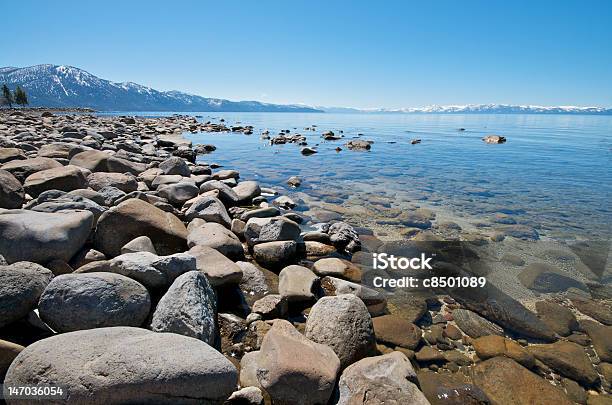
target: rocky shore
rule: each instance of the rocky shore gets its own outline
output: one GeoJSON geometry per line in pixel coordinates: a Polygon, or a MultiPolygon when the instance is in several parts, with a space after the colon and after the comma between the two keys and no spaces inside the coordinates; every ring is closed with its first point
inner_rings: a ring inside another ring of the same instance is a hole
{"type": "MultiPolygon", "coordinates": [[[[57,399],[55,403],[344,404],[610,404],[612,375],[612,296],[606,276],[584,251],[571,256],[549,249],[544,252],[564,262],[564,268],[524,260],[519,253],[532,234],[499,218],[504,235],[469,235],[456,224],[439,220],[434,213],[420,207],[396,213],[395,218],[405,231],[402,241],[385,241],[358,220],[370,214],[363,210],[344,211],[322,192],[307,211],[295,211],[296,199],[246,179],[250,174],[203,162],[215,145],[193,145],[181,136],[187,132],[253,132],[253,126],[200,121],[190,116],[146,118],[22,111],[0,113],[0,383],[8,385],[60,385],[67,390],[68,399],[57,399]],[[374,276],[396,277],[403,274],[372,269],[372,254],[376,251],[408,257],[422,251],[435,256],[433,274],[447,277],[486,276],[492,281],[483,288],[377,289],[371,284],[374,276]],[[501,260],[485,262],[500,253],[502,239],[508,249],[501,260]],[[317,209],[334,214],[315,224],[317,209]],[[530,300],[519,299],[526,290],[530,300]]],[[[284,133],[273,141],[303,144],[303,139],[284,133]]],[[[368,150],[368,141],[352,141],[346,148],[368,150]]],[[[299,191],[302,179],[291,177],[287,184],[299,191]]],[[[340,139],[333,132],[322,135],[325,140],[340,139]]]]}

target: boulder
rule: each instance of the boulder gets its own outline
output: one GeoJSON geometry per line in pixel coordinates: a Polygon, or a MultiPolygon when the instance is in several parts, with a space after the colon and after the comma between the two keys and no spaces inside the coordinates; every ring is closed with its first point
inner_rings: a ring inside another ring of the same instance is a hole
{"type": "Polygon", "coordinates": [[[199,218],[208,222],[216,222],[228,228],[231,226],[231,220],[225,207],[221,201],[215,197],[211,196],[200,196],[190,206],[184,214],[188,222],[196,218],[199,218]]]}
{"type": "Polygon", "coordinates": [[[7,371],[10,365],[18,355],[22,351],[26,348],[15,343],[0,339],[0,382],[3,382],[7,371]]]}
{"type": "Polygon", "coordinates": [[[5,170],[0,170],[0,208],[11,209],[16,209],[21,208],[25,197],[25,192],[20,182],[9,172],[5,170]]]}
{"type": "Polygon", "coordinates": [[[114,187],[126,193],[129,193],[138,189],[138,184],[135,177],[121,173],[113,173],[97,172],[89,175],[87,178],[90,187],[96,191],[101,190],[106,187],[114,187]]]}
{"type": "Polygon", "coordinates": [[[575,297],[571,299],[572,304],[582,313],[606,325],[612,325],[612,305],[610,300],[595,300],[591,299],[575,297]]]}
{"type": "Polygon", "coordinates": [[[87,169],[93,172],[108,172],[108,161],[111,156],[108,152],[95,150],[87,150],[74,155],[71,159],[69,164],[72,165],[87,169]]]}
{"type": "Polygon", "coordinates": [[[419,385],[424,394],[433,405],[489,405],[491,402],[484,392],[479,388],[471,383],[469,377],[465,376],[461,373],[448,373],[446,372],[438,373],[428,370],[421,369],[417,374],[419,385]]]}
{"type": "Polygon", "coordinates": [[[429,405],[429,402],[416,385],[416,374],[408,358],[402,352],[395,351],[381,356],[365,358],[347,367],[342,374],[339,381],[339,396],[338,405],[369,404],[402,404],[429,405]]]}
{"type": "Polygon", "coordinates": [[[326,296],[333,296],[341,294],[353,294],[360,298],[364,303],[372,316],[376,316],[380,315],[386,310],[387,300],[384,294],[371,288],[359,284],[333,277],[327,276],[322,278],[320,284],[326,296]]]}
{"type": "Polygon", "coordinates": [[[329,223],[324,226],[322,230],[329,235],[331,243],[339,250],[346,250],[349,252],[355,252],[361,249],[361,242],[357,233],[352,226],[344,222],[335,222],[333,223],[329,223]]]}
{"type": "Polygon", "coordinates": [[[592,321],[582,320],[580,323],[581,328],[585,330],[592,342],[594,348],[598,356],[602,361],[612,363],[612,326],[604,326],[592,321]]]}
{"type": "Polygon", "coordinates": [[[93,225],[94,217],[90,211],[70,211],[54,213],[45,213],[27,210],[11,210],[0,212],[0,253],[10,263],[21,261],[30,261],[43,264],[58,259],[68,262],[84,245],[89,235],[93,225]]]}
{"type": "Polygon", "coordinates": [[[208,246],[200,245],[196,245],[187,252],[196,259],[197,270],[204,273],[213,287],[216,287],[229,284],[238,284],[242,280],[243,272],[239,266],[218,251],[208,246]]]}
{"type": "Polygon", "coordinates": [[[482,389],[494,404],[505,404],[528,405],[534,404],[543,405],[569,405],[573,403],[565,395],[562,390],[549,383],[544,379],[531,372],[510,358],[502,357],[495,357],[478,364],[473,368],[472,377],[475,385],[482,389]]]}
{"type": "Polygon", "coordinates": [[[237,382],[238,371],[228,359],[205,343],[196,339],[171,333],[157,333],[133,327],[113,327],[72,332],[41,340],[29,346],[18,355],[7,373],[5,384],[16,385],[36,385],[43,381],[47,384],[61,386],[69,392],[71,404],[147,403],[164,404],[189,403],[221,403],[233,392],[237,382]]]}
{"type": "Polygon", "coordinates": [[[532,368],[535,364],[535,359],[533,355],[519,344],[510,339],[495,335],[478,337],[472,341],[472,344],[476,353],[480,359],[485,360],[493,357],[504,356],[512,359],[527,368],[532,368]]]}
{"type": "Polygon", "coordinates": [[[218,340],[218,331],[216,326],[217,306],[215,293],[205,275],[197,271],[190,271],[178,277],[158,303],[152,317],[150,329],[156,332],[170,332],[196,338],[214,346],[218,340]]]}
{"type": "Polygon", "coordinates": [[[188,177],[192,174],[185,160],[179,157],[170,157],[159,164],[159,167],[165,175],[180,175],[184,177],[188,177]]]}
{"type": "Polygon", "coordinates": [[[244,256],[244,250],[238,237],[221,224],[213,222],[205,222],[199,219],[195,219],[189,224],[187,242],[188,246],[191,248],[195,246],[207,246],[215,249],[229,258],[236,260],[241,260],[244,256]]]}
{"type": "Polygon", "coordinates": [[[53,159],[40,157],[21,160],[16,160],[3,164],[0,168],[9,172],[15,176],[20,182],[24,182],[26,178],[35,173],[46,170],[56,168],[63,168],[62,164],[53,159]]]}
{"type": "Polygon", "coordinates": [[[0,148],[0,165],[9,162],[13,160],[22,160],[26,159],[26,157],[22,150],[17,148],[0,148]]]}
{"type": "Polygon", "coordinates": [[[251,246],[261,243],[279,241],[298,241],[301,231],[298,224],[282,216],[268,218],[251,218],[247,221],[244,233],[247,243],[251,246]]]}
{"type": "Polygon", "coordinates": [[[599,376],[592,364],[583,347],[573,342],[559,341],[551,344],[537,345],[533,345],[529,347],[529,352],[533,354],[537,359],[562,375],[584,384],[586,386],[592,386],[599,382],[599,376]]]}
{"type": "Polygon", "coordinates": [[[41,319],[54,330],[61,333],[101,327],[124,326],[141,326],[147,317],[151,307],[151,301],[147,289],[139,283],[127,277],[112,273],[84,273],[80,274],[66,274],[55,277],[43,292],[38,307],[41,319]]]}
{"type": "Polygon", "coordinates": [[[383,315],[372,319],[374,331],[376,336],[376,340],[385,344],[392,346],[397,346],[412,350],[416,349],[421,339],[422,330],[414,324],[404,319],[394,315],[383,315]]]}
{"type": "Polygon", "coordinates": [[[234,392],[227,400],[227,405],[264,405],[264,400],[263,395],[261,391],[258,387],[246,387],[234,392]]]}
{"type": "Polygon", "coordinates": [[[177,277],[187,272],[196,270],[196,259],[191,255],[184,253],[178,253],[173,255],[163,256],[158,256],[148,252],[139,252],[133,253],[123,254],[114,258],[108,262],[108,271],[126,276],[139,282],[152,291],[160,290],[166,288],[172,284],[177,277]]]}
{"type": "Polygon", "coordinates": [[[226,184],[220,181],[216,180],[211,180],[204,183],[200,186],[200,193],[204,193],[215,190],[218,191],[218,198],[222,201],[225,206],[229,207],[237,205],[240,201],[240,198],[233,189],[226,184]]]}
{"type": "Polygon", "coordinates": [[[312,271],[305,267],[297,265],[291,265],[284,268],[279,275],[279,291],[280,295],[286,298],[290,302],[310,301],[315,299],[314,292],[318,278],[312,271]]]}
{"type": "Polygon", "coordinates": [[[42,293],[51,280],[53,276],[51,271],[37,264],[28,262],[18,262],[11,265],[0,265],[0,328],[27,316],[29,312],[35,308],[42,293]]]}
{"type": "Polygon", "coordinates": [[[133,253],[140,252],[148,252],[157,255],[154,245],[150,238],[146,236],[141,236],[132,240],[126,244],[121,248],[121,254],[133,253]]]}
{"type": "Polygon", "coordinates": [[[340,361],[332,349],[325,345],[319,344],[311,341],[298,332],[290,323],[284,320],[276,320],[273,326],[264,337],[257,361],[257,377],[260,384],[270,396],[274,404],[293,404],[297,405],[318,404],[325,404],[329,401],[336,382],[336,378],[340,367],[340,361]]]}
{"type": "Polygon", "coordinates": [[[376,348],[374,332],[370,315],[364,303],[357,297],[351,294],[341,294],[343,295],[325,297],[321,298],[310,310],[306,324],[305,336],[312,341],[331,347],[337,355],[343,368],[363,358],[374,354],[376,348]]]}
{"type": "Polygon", "coordinates": [[[261,194],[261,190],[259,184],[255,181],[242,181],[232,189],[236,194],[238,198],[239,203],[250,203],[253,199],[261,194]]]}
{"type": "Polygon", "coordinates": [[[361,140],[351,140],[346,143],[346,146],[351,150],[365,151],[371,149],[371,141],[361,140]]]}
{"type": "Polygon", "coordinates": [[[344,279],[355,282],[360,282],[362,273],[360,268],[347,260],[336,258],[324,258],[316,261],[313,265],[312,271],[320,277],[330,276],[344,279]]]}
{"type": "Polygon", "coordinates": [[[53,190],[70,191],[78,189],[87,188],[88,183],[81,169],[75,166],[63,166],[55,168],[39,171],[27,177],[24,183],[24,188],[27,193],[34,197],[36,197],[43,192],[49,190],[53,190]]]}
{"type": "Polygon", "coordinates": [[[264,272],[259,268],[250,262],[239,261],[235,263],[241,268],[243,275],[240,284],[240,288],[250,296],[261,296],[269,292],[271,288],[264,272]]]}
{"type": "Polygon", "coordinates": [[[280,318],[285,316],[288,310],[288,306],[287,299],[279,294],[269,294],[254,302],[251,309],[252,313],[260,314],[264,319],[271,319],[280,318]]]}
{"type": "Polygon", "coordinates": [[[148,236],[152,241],[157,252],[162,255],[166,255],[186,250],[187,230],[181,220],[173,214],[165,212],[144,201],[137,199],[129,199],[111,208],[100,217],[95,234],[95,248],[110,257],[119,255],[123,246],[135,238],[141,236],[148,236]]]}
{"type": "Polygon", "coordinates": [[[180,182],[173,184],[167,185],[157,188],[158,195],[164,198],[174,206],[181,207],[185,202],[194,198],[199,195],[199,188],[195,184],[188,182],[180,182]]]}
{"type": "Polygon", "coordinates": [[[482,138],[482,139],[485,143],[492,144],[499,144],[504,143],[506,142],[506,138],[502,136],[496,135],[488,135],[482,138]]]}

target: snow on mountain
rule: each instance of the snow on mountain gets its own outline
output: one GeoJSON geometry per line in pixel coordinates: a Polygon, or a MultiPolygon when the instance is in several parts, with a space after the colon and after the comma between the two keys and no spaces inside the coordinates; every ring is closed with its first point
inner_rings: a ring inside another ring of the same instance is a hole
{"type": "Polygon", "coordinates": [[[548,106],[526,105],[494,104],[471,104],[467,105],[434,105],[422,107],[418,107],[395,109],[362,109],[339,107],[314,107],[326,112],[343,113],[403,113],[407,114],[414,113],[462,114],[481,114],[485,113],[492,114],[589,114],[612,115],[612,108],[571,106],[548,106]]]}
{"type": "Polygon", "coordinates": [[[13,88],[18,85],[26,90],[31,106],[60,107],[87,107],[102,111],[253,111],[298,112],[318,112],[310,107],[295,105],[282,105],[262,103],[254,101],[232,101],[220,99],[207,98],[177,91],[160,91],[132,82],[115,83],[95,76],[81,69],[69,66],[45,64],[22,68],[10,67],[0,68],[0,84],[6,84],[13,88]]]}

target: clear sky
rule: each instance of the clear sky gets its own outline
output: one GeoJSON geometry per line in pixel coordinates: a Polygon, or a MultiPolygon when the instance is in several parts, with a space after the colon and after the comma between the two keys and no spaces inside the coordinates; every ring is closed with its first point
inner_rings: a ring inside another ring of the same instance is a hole
{"type": "Polygon", "coordinates": [[[250,1],[154,1],[43,1],[20,0],[1,2],[2,27],[0,34],[0,66],[26,66],[43,63],[64,64],[82,68],[98,76],[115,81],[132,81],[162,90],[175,89],[210,97],[285,103],[303,103],[311,105],[397,108],[436,104],[499,103],[553,105],[587,105],[612,106],[612,1],[358,1],[268,1],[264,0],[250,1]]]}

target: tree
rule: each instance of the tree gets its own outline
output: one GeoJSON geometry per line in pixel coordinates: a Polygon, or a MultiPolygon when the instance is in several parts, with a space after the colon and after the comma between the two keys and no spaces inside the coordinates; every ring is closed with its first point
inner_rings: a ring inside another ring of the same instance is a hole
{"type": "Polygon", "coordinates": [[[4,96],[5,101],[9,106],[9,108],[12,108],[13,96],[10,90],[6,84],[4,84],[2,88],[3,98],[4,96]]]}
{"type": "Polygon", "coordinates": [[[15,102],[19,105],[24,106],[28,104],[28,101],[26,92],[19,86],[17,86],[14,93],[15,93],[14,98],[15,102]]]}

